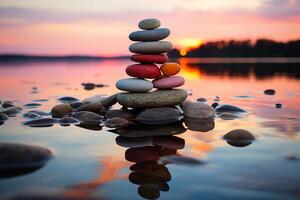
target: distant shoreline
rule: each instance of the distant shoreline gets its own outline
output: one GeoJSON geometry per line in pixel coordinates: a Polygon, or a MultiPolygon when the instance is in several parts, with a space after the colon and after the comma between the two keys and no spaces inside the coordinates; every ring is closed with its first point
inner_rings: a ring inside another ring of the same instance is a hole
{"type": "MultiPolygon", "coordinates": [[[[28,62],[84,62],[95,61],[114,60],[129,59],[129,56],[101,57],[103,56],[72,56],[74,55],[66,56],[56,56],[34,55],[19,55],[8,54],[4,55],[0,55],[0,63],[5,63],[28,62]]],[[[300,63],[300,57],[191,57],[187,58],[183,57],[170,57],[170,60],[176,60],[181,59],[186,60],[186,62],[190,64],[197,63],[205,63],[209,64],[210,63],[214,64],[219,63],[300,63]]]]}

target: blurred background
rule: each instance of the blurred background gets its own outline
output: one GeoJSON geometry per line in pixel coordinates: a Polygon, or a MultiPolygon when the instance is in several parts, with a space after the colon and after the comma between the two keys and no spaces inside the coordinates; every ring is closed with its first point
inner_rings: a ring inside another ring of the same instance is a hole
{"type": "MultiPolygon", "coordinates": [[[[229,45],[234,49],[237,45],[245,48],[250,45],[255,45],[256,40],[263,39],[274,40],[280,43],[273,44],[279,53],[270,52],[265,56],[296,56],[278,49],[285,43],[299,39],[300,33],[300,0],[213,0],[166,0],[162,1],[144,0],[129,0],[125,1],[119,0],[108,1],[102,0],[66,0],[62,1],[44,0],[0,0],[0,54],[24,54],[47,55],[80,55],[103,56],[123,56],[129,54],[128,49],[130,42],[128,38],[129,33],[138,29],[137,24],[143,18],[155,17],[160,19],[163,27],[171,28],[171,34],[169,39],[180,52],[182,56],[186,55],[190,49],[198,47],[209,42],[220,42],[213,44],[216,48],[221,49],[229,45]],[[228,41],[233,40],[244,42],[226,44],[223,40],[228,41]]],[[[198,55],[207,57],[216,52],[206,52],[198,55]]],[[[262,41],[257,45],[269,45],[268,41],[262,41]]],[[[231,56],[228,52],[218,53],[225,56],[231,56]]],[[[243,54],[234,56],[249,56],[249,51],[243,54]]],[[[251,56],[261,56],[261,54],[252,52],[251,56]]],[[[295,48],[295,42],[291,45],[295,48]]]]}

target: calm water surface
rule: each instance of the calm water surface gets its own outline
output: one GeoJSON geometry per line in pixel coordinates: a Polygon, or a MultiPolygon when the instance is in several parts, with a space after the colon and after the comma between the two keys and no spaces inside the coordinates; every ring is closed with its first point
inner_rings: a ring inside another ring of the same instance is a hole
{"type": "MultiPolygon", "coordinates": [[[[196,158],[205,163],[201,165],[178,164],[168,164],[155,170],[148,170],[143,165],[143,152],[150,147],[126,148],[116,144],[116,134],[109,132],[109,128],[103,127],[99,132],[75,126],[63,127],[57,125],[46,128],[32,128],[22,126],[21,122],[25,120],[21,115],[31,109],[25,107],[20,115],[0,126],[0,141],[41,145],[54,151],[54,156],[43,168],[25,175],[8,178],[0,178],[0,198],[24,191],[54,191],[63,196],[84,199],[95,197],[102,199],[141,199],[145,197],[168,199],[300,199],[300,193],[300,91],[300,65],[295,63],[291,64],[278,63],[274,64],[229,64],[200,64],[183,59],[179,61],[183,68],[180,74],[186,78],[186,83],[183,88],[191,93],[188,99],[195,100],[200,97],[206,98],[211,105],[217,95],[220,99],[220,103],[232,104],[243,108],[248,111],[241,119],[225,120],[217,118],[210,124],[198,124],[199,131],[188,130],[177,136],[185,141],[185,147],[176,151],[165,148],[160,148],[160,155],[175,154],[196,158]],[[257,138],[254,142],[244,147],[233,147],[221,138],[233,129],[247,129],[257,138]],[[264,95],[263,91],[269,88],[275,89],[277,93],[273,96],[264,95]],[[276,103],[284,104],[282,109],[275,108],[276,103]],[[143,168],[142,172],[134,168],[138,167],[143,168]]],[[[59,103],[57,99],[61,96],[72,96],[82,99],[98,94],[109,95],[118,92],[114,85],[117,80],[126,76],[124,69],[130,62],[126,60],[111,60],[92,62],[45,62],[0,64],[0,100],[13,100],[18,105],[23,105],[38,99],[48,99],[49,101],[39,102],[43,105],[36,109],[50,111],[53,106],[59,103]],[[82,82],[90,82],[108,84],[109,86],[88,91],[83,89],[82,82]],[[37,93],[32,93],[32,87],[37,87],[37,93]]]]}

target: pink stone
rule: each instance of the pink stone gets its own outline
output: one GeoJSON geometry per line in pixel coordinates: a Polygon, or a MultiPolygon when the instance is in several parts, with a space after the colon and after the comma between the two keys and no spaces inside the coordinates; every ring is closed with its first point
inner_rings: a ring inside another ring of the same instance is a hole
{"type": "Polygon", "coordinates": [[[168,56],[165,54],[134,54],[130,57],[132,61],[144,63],[155,63],[162,64],[167,62],[168,60],[168,56]]]}
{"type": "Polygon", "coordinates": [[[140,78],[147,78],[152,79],[157,78],[161,76],[160,70],[156,65],[152,64],[133,64],[135,65],[131,65],[126,68],[126,73],[130,76],[140,78]]]}
{"type": "Polygon", "coordinates": [[[173,76],[169,77],[165,77],[153,80],[153,84],[154,88],[161,89],[170,89],[175,87],[179,87],[183,85],[185,83],[185,79],[183,77],[179,76],[173,76]]]}

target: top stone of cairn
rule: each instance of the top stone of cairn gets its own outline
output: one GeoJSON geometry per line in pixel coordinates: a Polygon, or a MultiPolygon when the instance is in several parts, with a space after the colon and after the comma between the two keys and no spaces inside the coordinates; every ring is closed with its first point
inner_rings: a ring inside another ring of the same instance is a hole
{"type": "Polygon", "coordinates": [[[140,29],[149,30],[155,29],[159,27],[160,27],[161,24],[159,20],[155,18],[150,18],[142,20],[141,20],[138,25],[138,26],[140,29]]]}

